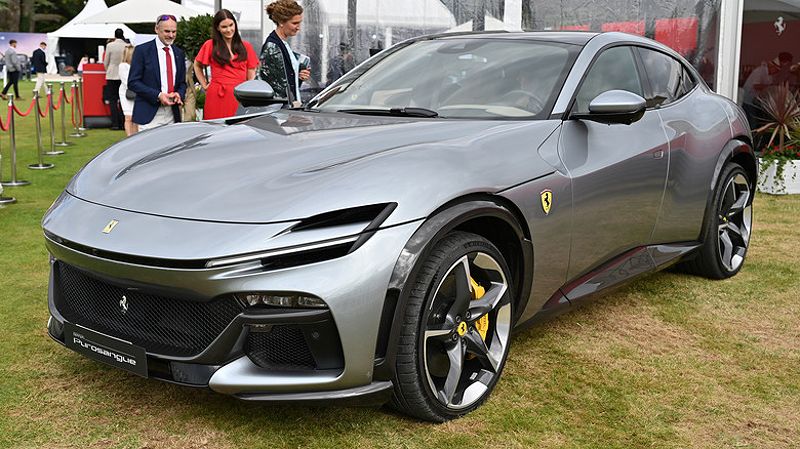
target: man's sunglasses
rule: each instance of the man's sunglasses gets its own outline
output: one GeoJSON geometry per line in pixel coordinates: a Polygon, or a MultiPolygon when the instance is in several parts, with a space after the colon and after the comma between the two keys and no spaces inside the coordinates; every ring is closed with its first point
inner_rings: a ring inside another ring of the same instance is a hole
{"type": "Polygon", "coordinates": [[[175,16],[173,15],[162,15],[157,18],[157,24],[163,21],[171,20],[177,22],[177,20],[175,16]]]}

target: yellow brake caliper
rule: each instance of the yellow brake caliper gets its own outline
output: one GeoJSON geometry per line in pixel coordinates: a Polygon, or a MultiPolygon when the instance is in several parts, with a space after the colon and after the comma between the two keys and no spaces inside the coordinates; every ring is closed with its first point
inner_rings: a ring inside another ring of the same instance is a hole
{"type": "MultiPolygon", "coordinates": [[[[485,314],[479,319],[475,322],[475,326],[484,341],[489,328],[489,321],[488,314],[485,314]]],[[[474,279],[470,277],[470,282],[472,286],[473,290],[474,296],[473,300],[478,300],[484,296],[485,292],[485,288],[478,284],[474,279]]]]}

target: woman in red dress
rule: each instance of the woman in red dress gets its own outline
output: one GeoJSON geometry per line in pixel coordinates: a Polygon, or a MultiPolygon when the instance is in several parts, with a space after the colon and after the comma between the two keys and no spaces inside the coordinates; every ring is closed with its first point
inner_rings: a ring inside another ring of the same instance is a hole
{"type": "Polygon", "coordinates": [[[259,60],[252,47],[249,43],[241,39],[235,17],[228,9],[220,9],[213,18],[212,39],[207,40],[200,49],[194,61],[194,70],[196,77],[206,93],[203,119],[213,119],[234,116],[239,105],[234,96],[233,88],[243,82],[254,79],[259,60]],[[210,84],[204,75],[204,69],[207,65],[211,67],[211,79],[210,84]]]}

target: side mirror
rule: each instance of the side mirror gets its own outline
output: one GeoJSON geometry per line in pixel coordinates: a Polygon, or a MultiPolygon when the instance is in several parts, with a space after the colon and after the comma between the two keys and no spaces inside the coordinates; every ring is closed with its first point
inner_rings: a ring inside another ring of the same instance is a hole
{"type": "Polygon", "coordinates": [[[244,107],[261,106],[267,106],[273,104],[286,103],[288,99],[275,98],[275,93],[271,86],[266,82],[262,80],[251,80],[240,84],[234,88],[234,95],[238,102],[244,107]]]}
{"type": "Polygon", "coordinates": [[[577,114],[573,114],[572,117],[578,119],[594,121],[609,124],[625,124],[629,125],[641,119],[644,114],[646,107],[646,103],[645,99],[634,93],[622,90],[610,90],[600,94],[591,101],[589,105],[589,113],[577,114]]]}

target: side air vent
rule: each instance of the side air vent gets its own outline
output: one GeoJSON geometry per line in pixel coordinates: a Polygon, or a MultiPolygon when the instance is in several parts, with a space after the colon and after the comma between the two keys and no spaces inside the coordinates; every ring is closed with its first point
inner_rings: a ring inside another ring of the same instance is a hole
{"type": "Polygon", "coordinates": [[[287,231],[290,232],[295,232],[321,228],[352,224],[361,222],[368,223],[370,228],[364,230],[369,230],[377,228],[389,215],[396,207],[396,203],[383,203],[333,211],[320,214],[304,219],[287,231]]]}

